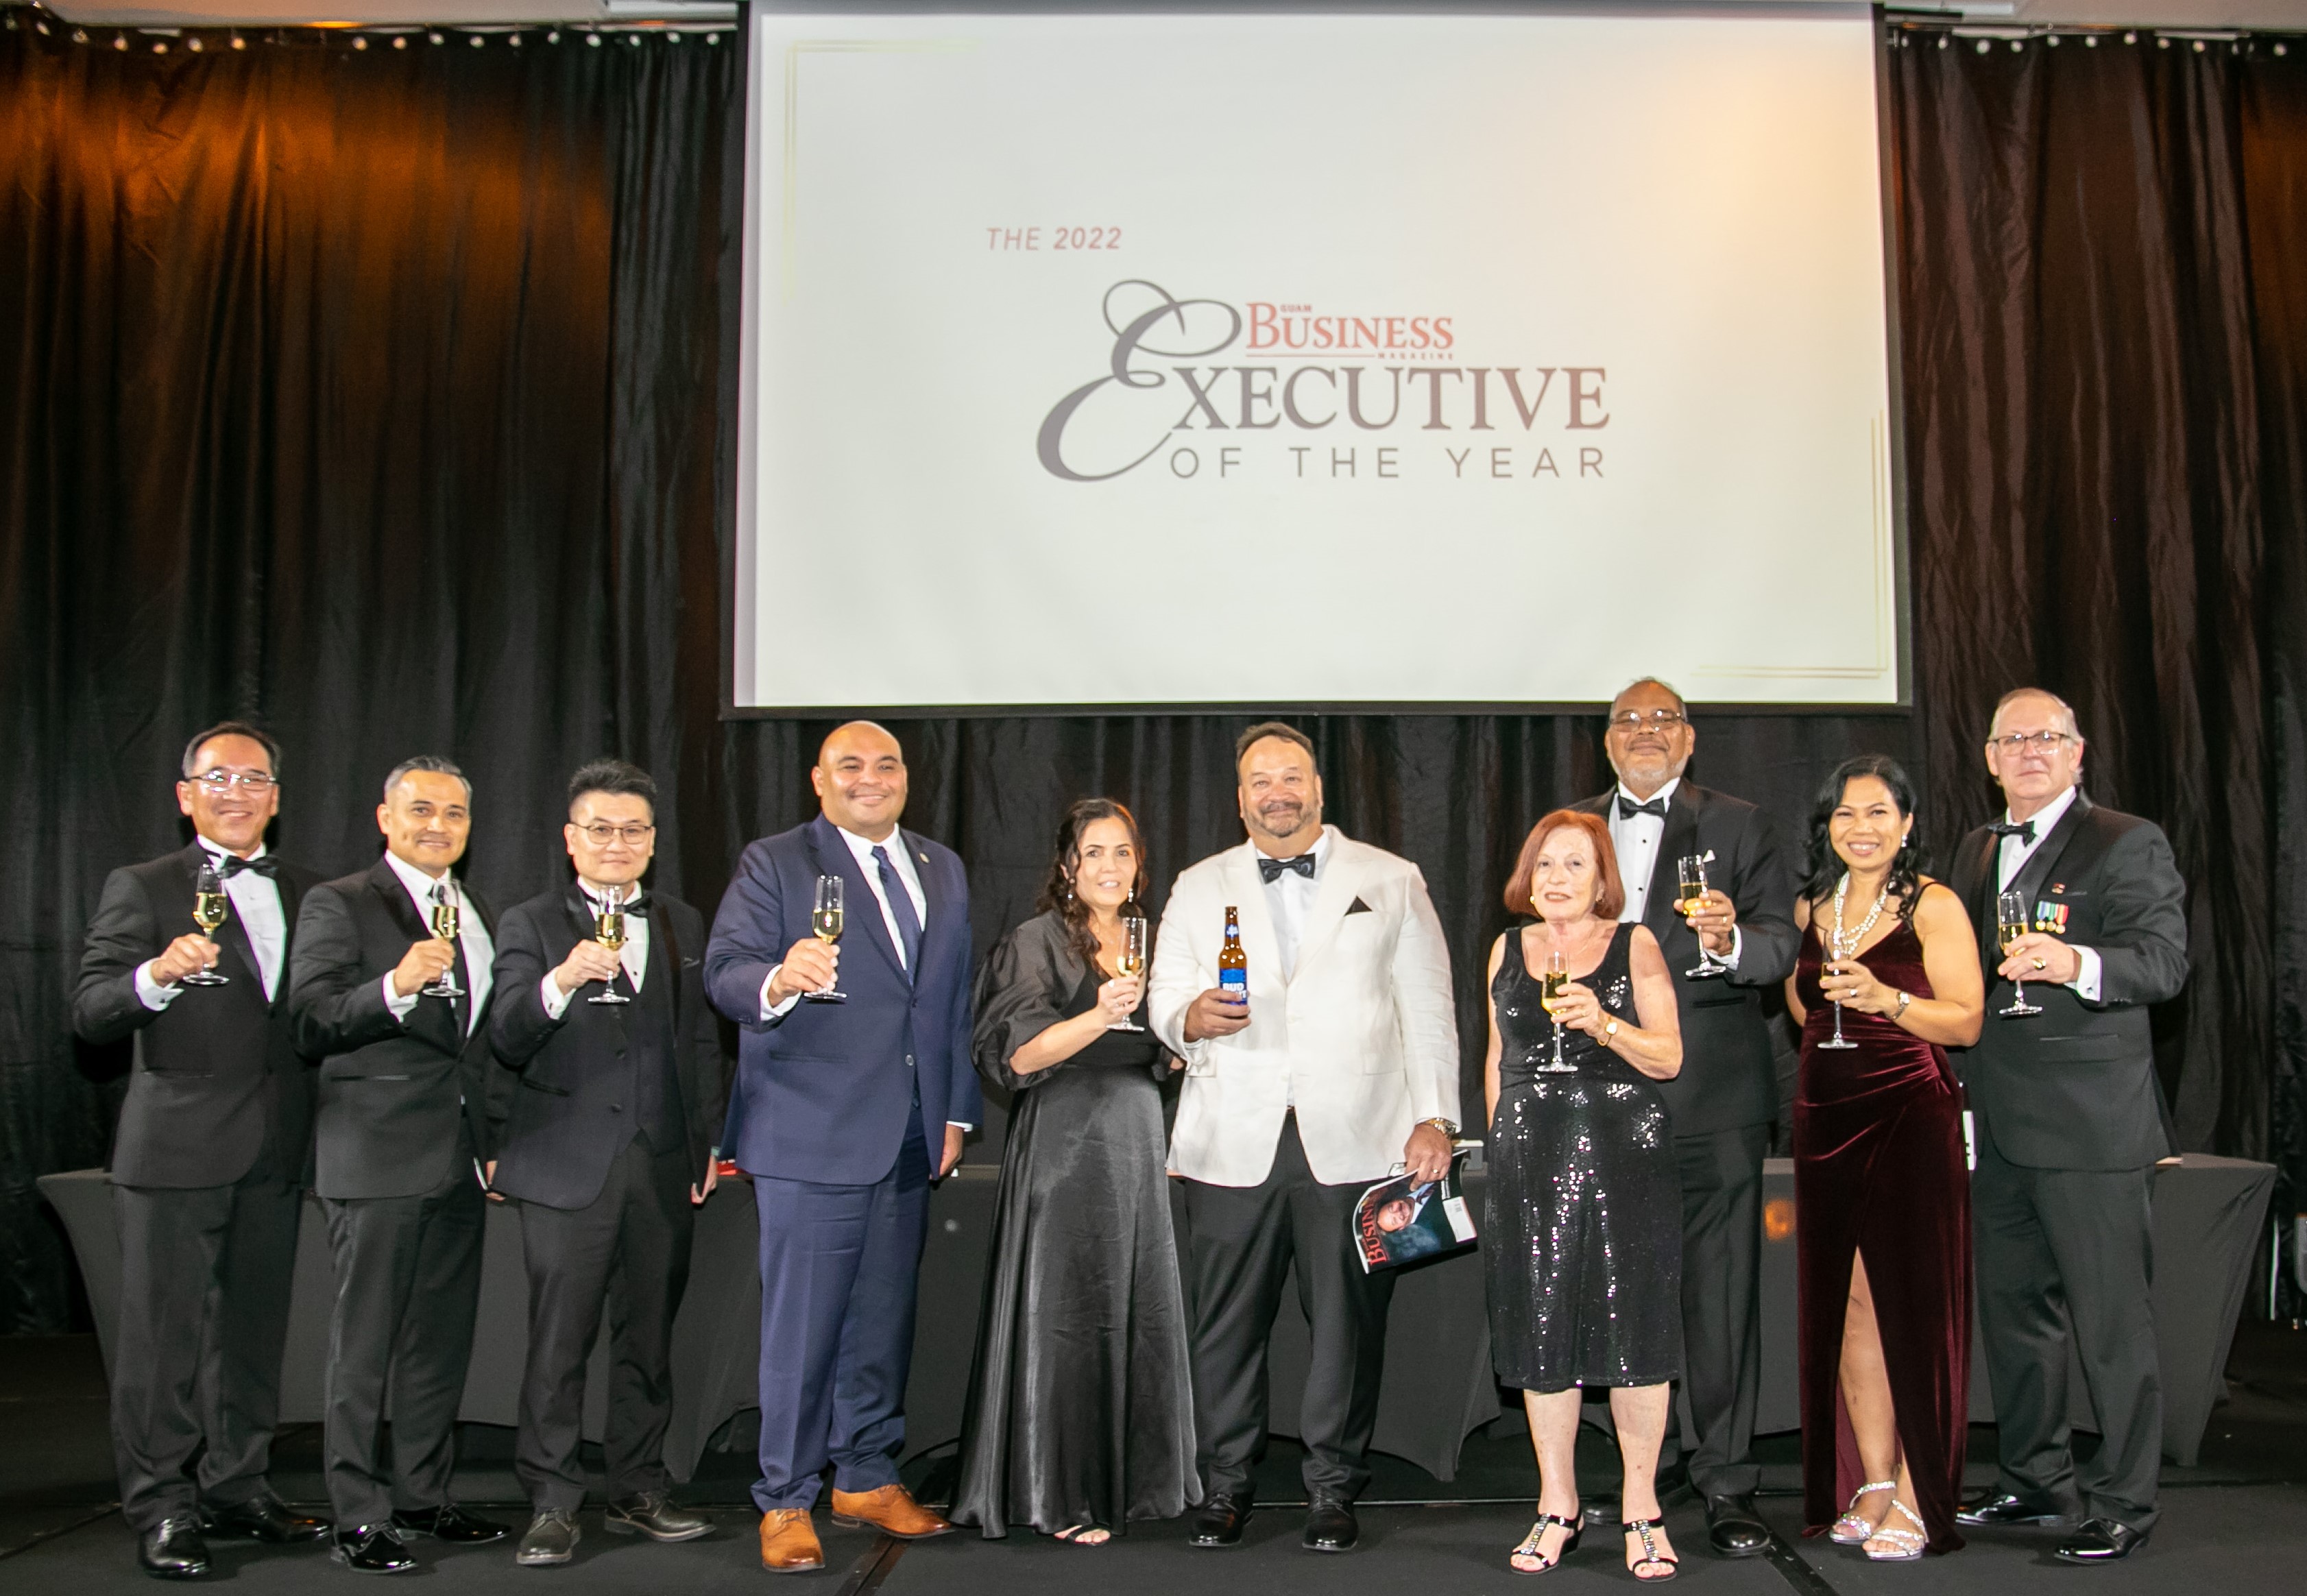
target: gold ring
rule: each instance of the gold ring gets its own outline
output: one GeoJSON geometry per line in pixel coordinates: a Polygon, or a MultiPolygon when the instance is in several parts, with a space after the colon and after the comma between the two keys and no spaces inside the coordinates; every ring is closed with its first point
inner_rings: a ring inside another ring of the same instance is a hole
{"type": "Polygon", "coordinates": [[[2045,961],[2039,957],[2032,960],[2034,968],[2040,970],[2046,968],[2045,961]]]}

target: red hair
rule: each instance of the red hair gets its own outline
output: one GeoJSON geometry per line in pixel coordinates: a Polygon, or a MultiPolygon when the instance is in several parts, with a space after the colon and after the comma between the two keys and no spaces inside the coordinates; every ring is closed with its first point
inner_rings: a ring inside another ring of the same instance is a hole
{"type": "Polygon", "coordinates": [[[1607,823],[1601,817],[1581,811],[1559,809],[1544,816],[1527,836],[1503,897],[1509,911],[1522,916],[1533,914],[1532,892],[1537,856],[1547,837],[1556,830],[1571,829],[1584,833],[1595,851],[1598,890],[1591,912],[1600,919],[1615,922],[1625,909],[1625,896],[1607,823]]]}

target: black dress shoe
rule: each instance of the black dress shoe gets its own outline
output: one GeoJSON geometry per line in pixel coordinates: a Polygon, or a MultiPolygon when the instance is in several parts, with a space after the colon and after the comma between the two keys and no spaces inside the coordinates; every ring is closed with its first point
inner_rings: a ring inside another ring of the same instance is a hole
{"type": "Polygon", "coordinates": [[[1705,1504],[1710,1546],[1720,1556],[1735,1558],[1761,1555],[1770,1548],[1771,1533],[1755,1512],[1750,1497],[1744,1495],[1708,1496],[1705,1504]]]}
{"type": "Polygon", "coordinates": [[[202,1510],[202,1525],[207,1532],[244,1538],[277,1545],[322,1540],[330,1532],[330,1521],[295,1513],[270,1491],[244,1501],[223,1506],[209,1506],[202,1510]]]}
{"type": "Polygon", "coordinates": [[[2123,1559],[2146,1541],[2148,1533],[2105,1518],[2090,1518],[2055,1549],[2054,1555],[2062,1562],[2083,1566],[2110,1563],[2123,1559]]]}
{"type": "Polygon", "coordinates": [[[331,1558],[358,1574],[391,1575],[414,1571],[418,1566],[389,1523],[357,1526],[336,1531],[331,1558]]]}
{"type": "Polygon", "coordinates": [[[1955,1514],[1958,1524],[1976,1529],[2025,1524],[2055,1523],[2063,1516],[2055,1504],[2045,1497],[2025,1497],[1998,1489],[1988,1491],[1963,1505],[1955,1514]]]}
{"type": "Polygon", "coordinates": [[[643,1535],[658,1542],[683,1542],[709,1534],[712,1525],[706,1518],[673,1507],[665,1491],[645,1492],[611,1504],[605,1512],[605,1527],[613,1533],[643,1535]]]}
{"type": "Polygon", "coordinates": [[[571,1511],[560,1508],[539,1508],[516,1549],[516,1566],[526,1567],[558,1566],[570,1563],[581,1535],[571,1511]]]}
{"type": "Polygon", "coordinates": [[[1188,1544],[1199,1548],[1227,1548],[1239,1545],[1252,1508],[1251,1499],[1246,1495],[1239,1497],[1220,1492],[1206,1499],[1195,1520],[1188,1544]]]}
{"type": "Polygon", "coordinates": [[[191,1513],[172,1515],[139,1537],[139,1564],[146,1574],[160,1579],[193,1579],[204,1577],[210,1573],[209,1553],[201,1535],[198,1518],[191,1513]]]}
{"type": "Polygon", "coordinates": [[[1359,1540],[1359,1523],[1351,1504],[1342,1500],[1317,1497],[1310,1506],[1301,1541],[1303,1548],[1316,1552],[1340,1553],[1352,1551],[1359,1540]]]}
{"type": "Polygon", "coordinates": [[[471,1514],[452,1502],[433,1509],[393,1512],[390,1526],[401,1535],[428,1535],[449,1544],[478,1544],[502,1540],[511,1533],[510,1526],[471,1514]]]}

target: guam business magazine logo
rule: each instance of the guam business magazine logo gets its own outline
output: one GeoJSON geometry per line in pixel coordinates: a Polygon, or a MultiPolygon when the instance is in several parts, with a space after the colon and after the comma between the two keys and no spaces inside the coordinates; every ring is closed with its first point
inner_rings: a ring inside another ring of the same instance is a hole
{"type": "Polygon", "coordinates": [[[1303,303],[1177,296],[1154,282],[1132,279],[1115,283],[1102,297],[1103,372],[1061,396],[1042,419],[1035,444],[1040,464],[1052,477],[1092,485],[1144,473],[1218,481],[1371,481],[1421,476],[1463,481],[1593,482],[1607,480],[1602,435],[1610,424],[1607,365],[1538,364],[1464,347],[1455,316],[1424,307],[1332,308],[1303,303]]]}

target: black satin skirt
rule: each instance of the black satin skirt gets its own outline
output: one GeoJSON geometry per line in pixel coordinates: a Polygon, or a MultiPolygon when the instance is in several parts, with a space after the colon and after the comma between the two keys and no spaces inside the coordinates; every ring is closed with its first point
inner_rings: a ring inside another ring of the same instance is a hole
{"type": "Polygon", "coordinates": [[[953,1519],[999,1538],[1017,1523],[1047,1533],[1076,1524],[1101,1524],[1119,1533],[1127,1521],[1175,1517],[1199,1502],[1186,1317],[1168,1195],[1161,1094],[1147,1066],[1083,1056],[1050,1071],[1016,1096],[997,1200],[993,1245],[965,1418],[953,1519]]]}

